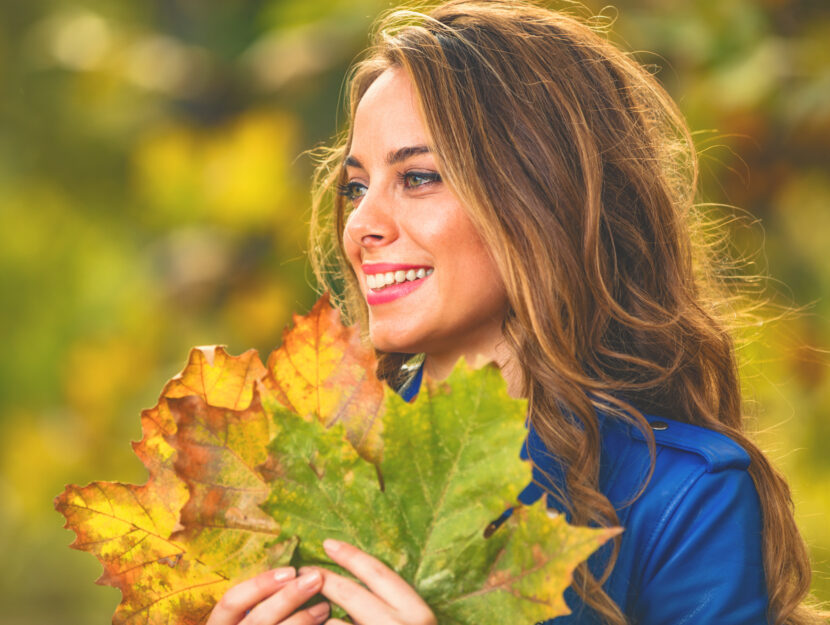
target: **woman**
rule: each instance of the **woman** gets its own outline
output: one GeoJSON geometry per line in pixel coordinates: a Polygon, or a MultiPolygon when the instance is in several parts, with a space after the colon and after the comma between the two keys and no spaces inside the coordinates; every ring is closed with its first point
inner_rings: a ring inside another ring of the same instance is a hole
{"type": "MultiPolygon", "coordinates": [[[[530,432],[524,452],[534,463],[535,480],[520,497],[528,504],[545,493],[548,505],[567,514],[573,524],[624,525],[626,533],[580,568],[567,598],[574,613],[553,623],[635,623],[802,624],[822,622],[819,614],[800,604],[809,587],[810,564],[793,519],[788,487],[744,432],[733,343],[716,313],[723,307],[712,295],[692,208],[698,167],[690,134],[672,101],[646,71],[587,27],[567,16],[519,2],[458,0],[423,14],[399,11],[381,23],[376,45],[351,76],[351,113],[348,137],[322,164],[312,235],[317,275],[327,280],[327,236],[346,286],[342,308],[362,324],[380,357],[379,374],[409,399],[418,391],[414,373],[444,378],[459,357],[498,364],[512,394],[528,398],[530,432]],[[339,190],[331,216],[320,207],[331,189],[339,190]],[[421,367],[406,366],[413,353],[426,355],[421,367]]],[[[346,544],[327,541],[326,552],[366,586],[325,570],[278,569],[232,587],[212,612],[209,625],[260,623],[294,625],[326,622],[329,603],[298,609],[317,592],[343,607],[357,623],[429,624],[436,618],[412,588],[372,556],[346,544]]]]}

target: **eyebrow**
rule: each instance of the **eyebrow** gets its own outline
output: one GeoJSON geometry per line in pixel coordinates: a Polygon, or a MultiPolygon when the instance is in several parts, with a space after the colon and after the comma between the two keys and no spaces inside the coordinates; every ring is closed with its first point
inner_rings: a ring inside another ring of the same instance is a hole
{"type": "MultiPolygon", "coordinates": [[[[418,145],[416,146],[406,146],[394,151],[390,151],[386,157],[386,165],[390,166],[401,163],[414,156],[433,152],[427,145],[418,145]]],[[[344,162],[344,166],[356,167],[361,169],[365,169],[359,160],[353,156],[348,156],[344,162]]]]}

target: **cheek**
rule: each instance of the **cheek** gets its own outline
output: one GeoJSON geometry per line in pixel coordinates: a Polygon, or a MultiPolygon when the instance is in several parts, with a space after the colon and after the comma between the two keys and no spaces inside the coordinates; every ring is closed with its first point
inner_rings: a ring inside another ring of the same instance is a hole
{"type": "Polygon", "coordinates": [[[407,230],[414,242],[422,248],[427,250],[437,258],[449,259],[466,263],[471,255],[476,254],[483,244],[469,219],[460,207],[452,203],[448,205],[440,205],[433,211],[417,213],[413,211],[412,215],[408,217],[407,230]]]}
{"type": "Polygon", "coordinates": [[[445,294],[451,294],[452,307],[466,310],[472,306],[483,316],[489,316],[503,309],[507,301],[506,291],[497,266],[489,252],[488,248],[469,223],[456,229],[457,235],[444,243],[443,249],[447,251],[442,257],[445,273],[445,280],[442,290],[445,294]]]}
{"type": "Polygon", "coordinates": [[[491,278],[495,271],[495,264],[490,255],[487,246],[467,218],[458,220],[444,231],[444,239],[441,247],[446,250],[451,263],[458,269],[454,273],[460,277],[470,279],[487,276],[491,278]]]}

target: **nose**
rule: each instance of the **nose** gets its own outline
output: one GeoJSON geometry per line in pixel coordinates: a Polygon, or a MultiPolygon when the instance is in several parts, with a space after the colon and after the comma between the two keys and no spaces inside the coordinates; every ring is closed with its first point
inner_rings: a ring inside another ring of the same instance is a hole
{"type": "Polygon", "coordinates": [[[347,219],[345,227],[345,232],[348,238],[357,245],[364,248],[380,247],[388,244],[397,238],[397,227],[391,208],[391,198],[385,197],[381,192],[374,192],[371,188],[360,200],[347,219]]]}

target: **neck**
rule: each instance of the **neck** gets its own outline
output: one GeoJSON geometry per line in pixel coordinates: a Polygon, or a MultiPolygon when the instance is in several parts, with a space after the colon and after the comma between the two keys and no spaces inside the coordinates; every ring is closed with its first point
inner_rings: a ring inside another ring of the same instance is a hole
{"type": "Polygon", "coordinates": [[[522,376],[516,357],[503,341],[499,340],[486,348],[482,348],[459,352],[441,354],[427,353],[424,365],[424,373],[430,378],[436,380],[446,379],[451,373],[459,359],[463,356],[465,360],[474,370],[494,362],[499,369],[507,385],[508,394],[512,397],[521,398],[522,376]]]}

